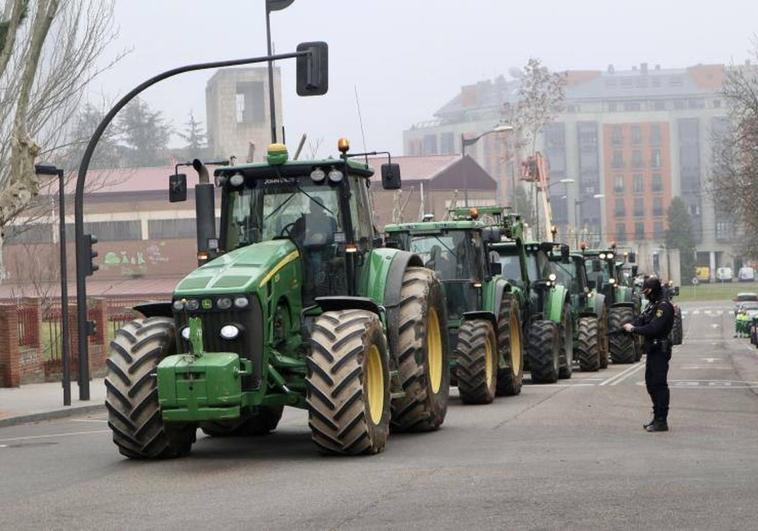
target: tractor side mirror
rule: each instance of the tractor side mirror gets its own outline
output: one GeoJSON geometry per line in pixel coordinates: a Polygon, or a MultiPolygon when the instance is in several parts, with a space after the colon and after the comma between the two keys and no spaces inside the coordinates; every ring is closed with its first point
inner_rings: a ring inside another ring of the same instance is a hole
{"type": "Polygon", "coordinates": [[[590,290],[594,290],[596,287],[596,281],[592,280],[588,280],[587,285],[587,286],[589,289],[590,290]]]}
{"type": "Polygon", "coordinates": [[[500,229],[497,227],[485,227],[482,231],[482,238],[486,244],[496,243],[500,242],[501,237],[500,233],[500,229]]]}
{"type": "Polygon", "coordinates": [[[328,89],[328,45],[324,42],[307,42],[297,45],[297,52],[308,52],[304,55],[298,56],[296,62],[297,79],[296,83],[297,87],[297,94],[300,96],[319,96],[327,93],[328,89]]]}
{"type": "Polygon", "coordinates": [[[570,250],[568,245],[563,244],[562,246],[561,244],[561,254],[562,262],[565,263],[569,263],[570,261],[570,250]]]}
{"type": "Polygon", "coordinates": [[[674,294],[675,296],[679,296],[680,292],[680,288],[681,287],[678,286],[674,287],[674,294]]]}
{"type": "Polygon", "coordinates": [[[489,273],[493,276],[502,274],[502,265],[499,261],[497,262],[490,262],[489,265],[489,273]]]}
{"type": "Polygon", "coordinates": [[[186,174],[174,174],[169,177],[169,202],[173,203],[176,202],[182,202],[187,200],[187,179],[186,174]]]}
{"type": "Polygon", "coordinates": [[[636,253],[632,252],[629,252],[627,258],[628,262],[631,263],[635,263],[636,261],[636,253]]]}
{"type": "Polygon", "coordinates": [[[632,266],[631,271],[632,276],[635,277],[638,275],[638,266],[634,265],[636,266],[632,266]]]}
{"type": "Polygon", "coordinates": [[[401,173],[399,164],[393,163],[386,163],[381,166],[382,185],[385,190],[396,190],[401,188],[401,173]]]}

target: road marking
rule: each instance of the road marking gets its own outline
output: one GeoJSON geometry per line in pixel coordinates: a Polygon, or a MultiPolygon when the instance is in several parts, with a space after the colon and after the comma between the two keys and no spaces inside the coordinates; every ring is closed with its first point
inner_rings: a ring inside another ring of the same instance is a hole
{"type": "Polygon", "coordinates": [[[681,315],[684,316],[688,315],[689,312],[687,311],[683,311],[682,310],[681,315]]]}
{"type": "Polygon", "coordinates": [[[618,378],[623,377],[626,373],[634,370],[637,368],[638,364],[634,364],[629,367],[623,371],[603,381],[598,385],[602,386],[607,385],[611,382],[618,378]]]}
{"type": "Polygon", "coordinates": [[[703,312],[707,315],[711,315],[711,310],[706,310],[703,312]]]}
{"type": "Polygon", "coordinates": [[[70,422],[89,422],[100,423],[109,422],[105,419],[70,419],[70,422]]]}
{"type": "Polygon", "coordinates": [[[715,358],[709,357],[711,358],[701,358],[708,363],[713,363],[717,360],[721,360],[723,358],[715,358]]]}
{"type": "Polygon", "coordinates": [[[635,373],[640,369],[643,368],[643,364],[638,364],[635,370],[631,371],[627,373],[621,378],[616,380],[612,383],[609,385],[614,386],[622,382],[635,373]]]}
{"type": "Polygon", "coordinates": [[[84,435],[93,434],[110,433],[112,430],[95,430],[91,431],[72,432],[53,434],[41,435],[27,436],[7,438],[5,439],[0,439],[0,443],[5,442],[25,440],[30,440],[48,438],[65,437],[69,436],[84,435]]]}
{"type": "Polygon", "coordinates": [[[7,445],[0,445],[0,448],[6,448],[9,446],[7,445]]]}
{"type": "Polygon", "coordinates": [[[719,310],[715,313],[720,316],[723,315],[724,312],[721,310],[719,310]]]}
{"type": "Polygon", "coordinates": [[[715,328],[719,328],[720,326],[719,324],[715,323],[710,325],[712,326],[711,327],[715,329],[715,328]]]}
{"type": "Polygon", "coordinates": [[[700,311],[698,310],[693,310],[692,314],[695,315],[699,315],[700,311]]]}

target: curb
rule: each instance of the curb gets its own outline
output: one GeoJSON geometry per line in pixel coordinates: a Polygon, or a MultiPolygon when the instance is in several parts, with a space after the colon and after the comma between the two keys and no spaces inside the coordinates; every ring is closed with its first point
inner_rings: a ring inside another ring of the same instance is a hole
{"type": "Polygon", "coordinates": [[[0,428],[22,424],[56,419],[69,417],[77,415],[98,412],[105,409],[105,405],[101,403],[92,405],[68,407],[64,409],[60,409],[43,412],[24,415],[0,419],[0,428]]]}

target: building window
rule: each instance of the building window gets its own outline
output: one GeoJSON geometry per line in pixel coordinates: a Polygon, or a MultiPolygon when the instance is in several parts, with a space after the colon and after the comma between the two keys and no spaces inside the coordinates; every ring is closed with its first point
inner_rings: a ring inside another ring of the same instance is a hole
{"type": "Polygon", "coordinates": [[[6,244],[27,243],[52,243],[53,226],[49,224],[29,224],[23,226],[13,225],[6,227],[4,236],[6,244]]]}
{"type": "Polygon", "coordinates": [[[631,131],[632,143],[635,144],[640,144],[642,139],[641,130],[640,126],[635,125],[631,127],[631,131]]]}
{"type": "Polygon", "coordinates": [[[634,150],[632,153],[632,166],[635,168],[639,168],[643,167],[644,163],[643,162],[642,152],[639,150],[634,150]]]}
{"type": "Polygon", "coordinates": [[[148,236],[150,240],[171,239],[183,239],[196,238],[196,220],[191,218],[184,219],[175,219],[153,220],[148,220],[148,236]]]}
{"type": "Polygon", "coordinates": [[[620,175],[615,177],[614,184],[614,192],[618,194],[622,194],[624,191],[624,177],[620,175]]]}
{"type": "Polygon", "coordinates": [[[635,197],[637,198],[634,198],[634,216],[637,217],[643,217],[644,215],[644,207],[643,198],[639,197],[635,197]]]}
{"type": "Polygon", "coordinates": [[[641,106],[640,102],[632,101],[634,102],[625,102],[624,105],[624,110],[628,112],[632,112],[639,111],[641,110],[641,106]]]}
{"type": "Polygon", "coordinates": [[[260,123],[265,120],[264,91],[264,86],[263,82],[255,81],[236,82],[235,106],[237,123],[260,123]]]}
{"type": "Polygon", "coordinates": [[[658,240],[662,240],[664,237],[664,224],[661,222],[656,221],[658,222],[654,222],[654,239],[658,240]]]}
{"type": "Polygon", "coordinates": [[[654,110],[658,111],[662,111],[666,110],[666,104],[665,100],[655,100],[653,106],[654,106],[654,110]]]}
{"type": "Polygon", "coordinates": [[[720,99],[717,99],[713,100],[713,108],[721,108],[721,101],[720,99]]]}
{"type": "Polygon", "coordinates": [[[691,109],[701,109],[705,108],[705,101],[702,99],[690,99],[688,102],[688,107],[691,109]]]}
{"type": "Polygon", "coordinates": [[[626,241],[626,235],[625,224],[623,223],[617,223],[616,228],[616,238],[617,242],[621,243],[626,241]]]}
{"type": "Polygon", "coordinates": [[[608,105],[608,110],[611,112],[616,112],[617,110],[617,103],[615,102],[609,102],[608,105]]]}
{"type": "Polygon", "coordinates": [[[662,163],[661,160],[661,150],[659,149],[652,149],[651,152],[651,166],[654,168],[660,168],[662,163]]]}
{"type": "Polygon", "coordinates": [[[657,197],[653,198],[653,216],[654,216],[658,217],[663,215],[663,201],[661,197],[657,197]]]}
{"type": "Polygon", "coordinates": [[[686,109],[686,104],[687,104],[686,100],[678,99],[674,101],[674,109],[677,110],[682,110],[686,109]]]}
{"type": "Polygon", "coordinates": [[[652,191],[655,192],[659,192],[663,191],[662,175],[658,173],[652,175],[651,186],[652,191]]]}
{"type": "Polygon", "coordinates": [[[437,143],[437,135],[430,134],[424,136],[423,141],[423,155],[434,155],[438,154],[437,143]]]}
{"type": "Polygon", "coordinates": [[[636,223],[635,224],[635,239],[639,241],[645,239],[645,234],[644,223],[638,222],[636,223]]]}
{"type": "Polygon", "coordinates": [[[653,78],[652,79],[652,87],[653,87],[657,88],[661,86],[661,82],[660,78],[656,77],[655,77],[653,78]]]}
{"type": "Polygon", "coordinates": [[[614,213],[616,217],[621,217],[625,216],[625,208],[624,199],[622,198],[616,198],[615,201],[615,206],[614,213]]]}
{"type": "Polygon", "coordinates": [[[644,189],[643,188],[643,176],[638,174],[633,176],[633,191],[636,195],[637,194],[643,193],[644,189]]]}
{"type": "MultiPolygon", "coordinates": [[[[134,220],[130,221],[84,222],[84,233],[93,235],[100,241],[120,241],[141,240],[141,224],[139,220],[134,220]]],[[[75,234],[73,224],[67,224],[66,229],[67,239],[73,241],[75,234]]]]}
{"type": "Polygon", "coordinates": [[[650,128],[650,144],[656,146],[661,144],[661,127],[657,124],[653,124],[650,128]]]}
{"type": "Polygon", "coordinates": [[[455,154],[455,135],[450,132],[446,133],[442,133],[440,138],[441,148],[441,154],[455,154]]]}
{"type": "Polygon", "coordinates": [[[732,226],[730,222],[726,221],[717,221],[716,226],[716,239],[721,241],[725,240],[729,240],[731,238],[732,226]]]}
{"type": "Polygon", "coordinates": [[[613,145],[623,145],[623,130],[621,126],[613,126],[612,131],[612,136],[611,140],[613,145]]]}
{"type": "Polygon", "coordinates": [[[612,167],[615,168],[623,168],[624,166],[623,153],[622,151],[614,151],[613,154],[612,163],[612,167]]]}

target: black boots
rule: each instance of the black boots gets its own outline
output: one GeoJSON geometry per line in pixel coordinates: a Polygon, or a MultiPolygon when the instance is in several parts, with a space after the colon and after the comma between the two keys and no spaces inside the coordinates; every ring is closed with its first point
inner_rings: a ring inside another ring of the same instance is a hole
{"type": "Polygon", "coordinates": [[[650,433],[655,432],[663,432],[668,431],[667,421],[663,419],[655,419],[650,423],[645,426],[645,430],[650,433]]]}

